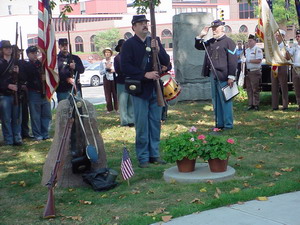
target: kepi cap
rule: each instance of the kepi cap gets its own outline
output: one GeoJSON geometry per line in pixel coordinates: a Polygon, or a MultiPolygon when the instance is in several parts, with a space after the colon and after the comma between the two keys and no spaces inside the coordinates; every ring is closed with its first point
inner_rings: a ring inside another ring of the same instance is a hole
{"type": "Polygon", "coordinates": [[[68,44],[68,39],[66,38],[60,38],[58,41],[59,46],[60,45],[64,45],[68,44]]]}
{"type": "Polygon", "coordinates": [[[248,37],[248,39],[252,39],[256,41],[256,39],[257,39],[255,35],[250,34],[248,37]]]}
{"type": "Polygon", "coordinates": [[[118,42],[117,46],[115,47],[115,51],[118,52],[120,52],[120,49],[123,44],[125,41],[124,39],[120,39],[118,42]]]}
{"type": "Polygon", "coordinates": [[[138,22],[147,21],[148,22],[149,21],[146,17],[145,15],[134,15],[131,22],[132,24],[133,25],[138,22]]]}
{"type": "Polygon", "coordinates": [[[11,41],[6,40],[2,40],[0,43],[0,48],[12,48],[12,46],[10,42],[11,41]]]}
{"type": "Polygon", "coordinates": [[[34,53],[38,51],[38,48],[35,46],[29,46],[26,50],[26,52],[27,54],[32,53],[34,53]]]}
{"type": "Polygon", "coordinates": [[[222,21],[218,19],[216,21],[215,19],[212,23],[211,21],[211,26],[209,27],[216,27],[225,25],[225,22],[222,21]]]}

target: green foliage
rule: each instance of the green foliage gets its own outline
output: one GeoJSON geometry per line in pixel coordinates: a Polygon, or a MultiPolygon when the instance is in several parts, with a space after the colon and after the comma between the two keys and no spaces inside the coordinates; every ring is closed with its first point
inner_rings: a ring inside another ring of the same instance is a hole
{"type": "MultiPolygon", "coordinates": [[[[277,1],[273,1],[273,15],[276,22],[280,25],[286,26],[287,25],[297,25],[298,23],[297,15],[294,1],[290,1],[290,7],[288,10],[284,8],[285,4],[285,0],[275,0],[277,1]]],[[[255,15],[258,16],[259,16],[259,7],[257,6],[255,6],[255,15]]]]}
{"type": "Polygon", "coordinates": [[[102,51],[104,48],[109,47],[113,49],[117,44],[117,43],[121,36],[119,30],[115,28],[109,30],[101,32],[98,33],[95,38],[95,44],[96,48],[100,50],[99,54],[103,56],[102,51]]]}
{"type": "Polygon", "coordinates": [[[278,24],[283,25],[294,25],[298,24],[297,14],[296,11],[295,7],[295,3],[294,1],[290,1],[290,6],[289,10],[288,10],[284,8],[285,2],[285,0],[277,0],[273,2],[273,14],[275,19],[278,24]]]}
{"type": "Polygon", "coordinates": [[[240,33],[234,34],[230,33],[232,34],[225,34],[232,39],[236,44],[237,42],[238,41],[245,41],[245,43],[248,39],[248,35],[244,33],[240,33]]]}
{"type": "MultiPolygon", "coordinates": [[[[144,14],[146,13],[148,8],[149,8],[151,0],[136,0],[133,3],[134,7],[138,8],[137,9],[137,14],[144,14]]],[[[155,6],[157,6],[162,2],[159,0],[152,0],[153,1],[155,6]]]]}
{"type": "Polygon", "coordinates": [[[220,135],[206,135],[208,136],[200,135],[202,136],[201,140],[202,142],[199,153],[199,156],[205,160],[214,159],[218,158],[219,159],[224,160],[228,158],[230,156],[235,156],[236,154],[236,144],[234,140],[226,136],[220,135]]]}
{"type": "Polygon", "coordinates": [[[173,163],[184,158],[195,159],[197,158],[199,149],[199,142],[197,142],[197,133],[188,131],[183,133],[177,134],[172,133],[162,144],[163,151],[164,155],[164,159],[168,162],[173,163]]]}

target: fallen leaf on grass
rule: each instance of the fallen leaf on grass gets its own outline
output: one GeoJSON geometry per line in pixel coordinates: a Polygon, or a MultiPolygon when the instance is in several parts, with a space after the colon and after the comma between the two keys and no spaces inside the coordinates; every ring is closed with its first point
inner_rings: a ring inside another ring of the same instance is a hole
{"type": "Polygon", "coordinates": [[[242,156],[240,156],[236,159],[241,160],[245,158],[242,156]]]}
{"type": "Polygon", "coordinates": [[[175,200],[178,202],[183,201],[180,199],[175,200]]]}
{"type": "Polygon", "coordinates": [[[107,194],[103,194],[102,196],[101,194],[101,198],[107,198],[109,196],[107,194]]]}
{"type": "Polygon", "coordinates": [[[270,183],[266,185],[269,187],[275,186],[275,183],[270,183]]]}
{"type": "Polygon", "coordinates": [[[275,171],[274,174],[276,176],[281,176],[282,174],[282,173],[275,171]]]}
{"type": "Polygon", "coordinates": [[[189,203],[203,204],[205,203],[200,200],[201,199],[196,198],[194,199],[189,203]]]}
{"type": "Polygon", "coordinates": [[[152,212],[145,213],[144,215],[147,216],[152,216],[152,217],[164,212],[165,210],[165,208],[158,208],[156,209],[152,212]]]}
{"type": "Polygon", "coordinates": [[[198,191],[203,192],[207,192],[206,188],[202,188],[198,191]]]}
{"type": "Polygon", "coordinates": [[[75,190],[71,188],[68,189],[69,192],[73,192],[75,190]]]}
{"type": "Polygon", "coordinates": [[[25,187],[26,185],[25,181],[20,181],[19,184],[20,186],[25,187]]]}
{"type": "Polygon", "coordinates": [[[220,195],[222,193],[220,189],[217,187],[216,188],[216,193],[220,195]]]}
{"type": "Polygon", "coordinates": [[[300,139],[300,135],[298,135],[294,138],[296,139],[300,139]]]}
{"type": "Polygon", "coordinates": [[[257,197],[256,200],[261,201],[267,201],[269,199],[265,196],[260,196],[262,197],[257,197]]]}
{"type": "Polygon", "coordinates": [[[280,170],[284,172],[289,172],[293,171],[293,167],[287,167],[285,168],[281,168],[280,170]]]}
{"type": "Polygon", "coordinates": [[[243,184],[244,187],[249,187],[251,185],[249,183],[245,182],[243,184]]]}
{"type": "Polygon", "coordinates": [[[9,184],[17,184],[17,182],[15,181],[13,181],[9,184]]]}
{"type": "Polygon", "coordinates": [[[205,182],[211,185],[215,182],[212,180],[208,180],[205,182]]]}
{"type": "Polygon", "coordinates": [[[163,222],[167,222],[171,220],[172,218],[172,216],[162,216],[162,218],[163,222]]]}
{"type": "Polygon", "coordinates": [[[66,216],[67,219],[77,220],[78,221],[82,221],[82,217],[80,216],[66,216]]]}
{"type": "Polygon", "coordinates": [[[257,164],[256,166],[255,164],[255,168],[259,169],[263,167],[261,164],[257,164]]]}
{"type": "Polygon", "coordinates": [[[126,198],[126,195],[121,195],[120,194],[119,199],[123,199],[126,198]]]}
{"type": "Polygon", "coordinates": [[[244,204],[244,202],[238,201],[237,204],[242,205],[244,204]]]}
{"type": "Polygon", "coordinates": [[[154,194],[154,191],[153,190],[149,190],[146,194],[154,194]]]}
{"type": "Polygon", "coordinates": [[[88,205],[91,205],[93,203],[91,201],[80,200],[78,201],[82,204],[88,205]]]}
{"type": "Polygon", "coordinates": [[[231,193],[236,193],[240,192],[240,188],[235,188],[231,190],[230,193],[233,194],[231,193]]]}
{"type": "Polygon", "coordinates": [[[114,221],[115,220],[119,220],[121,218],[118,216],[113,216],[114,221]]]}
{"type": "Polygon", "coordinates": [[[140,191],[138,190],[134,190],[130,193],[135,194],[140,194],[140,191]]]}

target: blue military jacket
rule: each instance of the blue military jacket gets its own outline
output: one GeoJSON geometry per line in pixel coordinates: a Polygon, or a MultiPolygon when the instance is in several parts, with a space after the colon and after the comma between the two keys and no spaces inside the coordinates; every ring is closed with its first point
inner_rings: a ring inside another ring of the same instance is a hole
{"type": "MultiPolygon", "coordinates": [[[[155,80],[145,78],[145,73],[148,72],[153,71],[152,64],[152,51],[147,56],[147,63],[145,69],[142,69],[141,67],[146,51],[147,43],[147,39],[143,42],[138,36],[134,35],[133,37],[129,39],[122,45],[121,60],[121,69],[125,76],[134,79],[142,81],[142,93],[138,96],[144,99],[149,99],[155,87],[155,80]]],[[[161,65],[170,65],[170,58],[161,44],[160,40],[158,38],[158,42],[160,49],[158,54],[159,60],[161,65]]]]}

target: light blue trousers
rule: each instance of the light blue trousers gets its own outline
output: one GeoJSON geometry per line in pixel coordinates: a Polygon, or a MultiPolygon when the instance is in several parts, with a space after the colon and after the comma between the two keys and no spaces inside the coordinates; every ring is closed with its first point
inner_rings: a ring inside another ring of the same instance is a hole
{"type": "Polygon", "coordinates": [[[160,134],[161,130],[161,121],[162,107],[158,106],[156,94],[154,90],[149,100],[146,100],[139,97],[133,96],[134,109],[135,123],[136,136],[136,140],[135,144],[137,157],[140,163],[149,162],[149,157],[157,158],[159,155],[160,134]]]}
{"type": "Polygon", "coordinates": [[[232,100],[225,102],[223,94],[221,88],[227,85],[227,81],[219,81],[214,79],[212,74],[210,74],[211,88],[212,97],[212,101],[214,109],[215,119],[215,126],[219,128],[225,128],[232,129],[233,127],[233,104],[232,100]]]}
{"type": "Polygon", "coordinates": [[[132,96],[125,91],[125,84],[119,84],[118,82],[117,87],[117,95],[119,107],[120,119],[121,126],[125,126],[129,124],[133,124],[134,122],[134,113],[132,96]]]}

